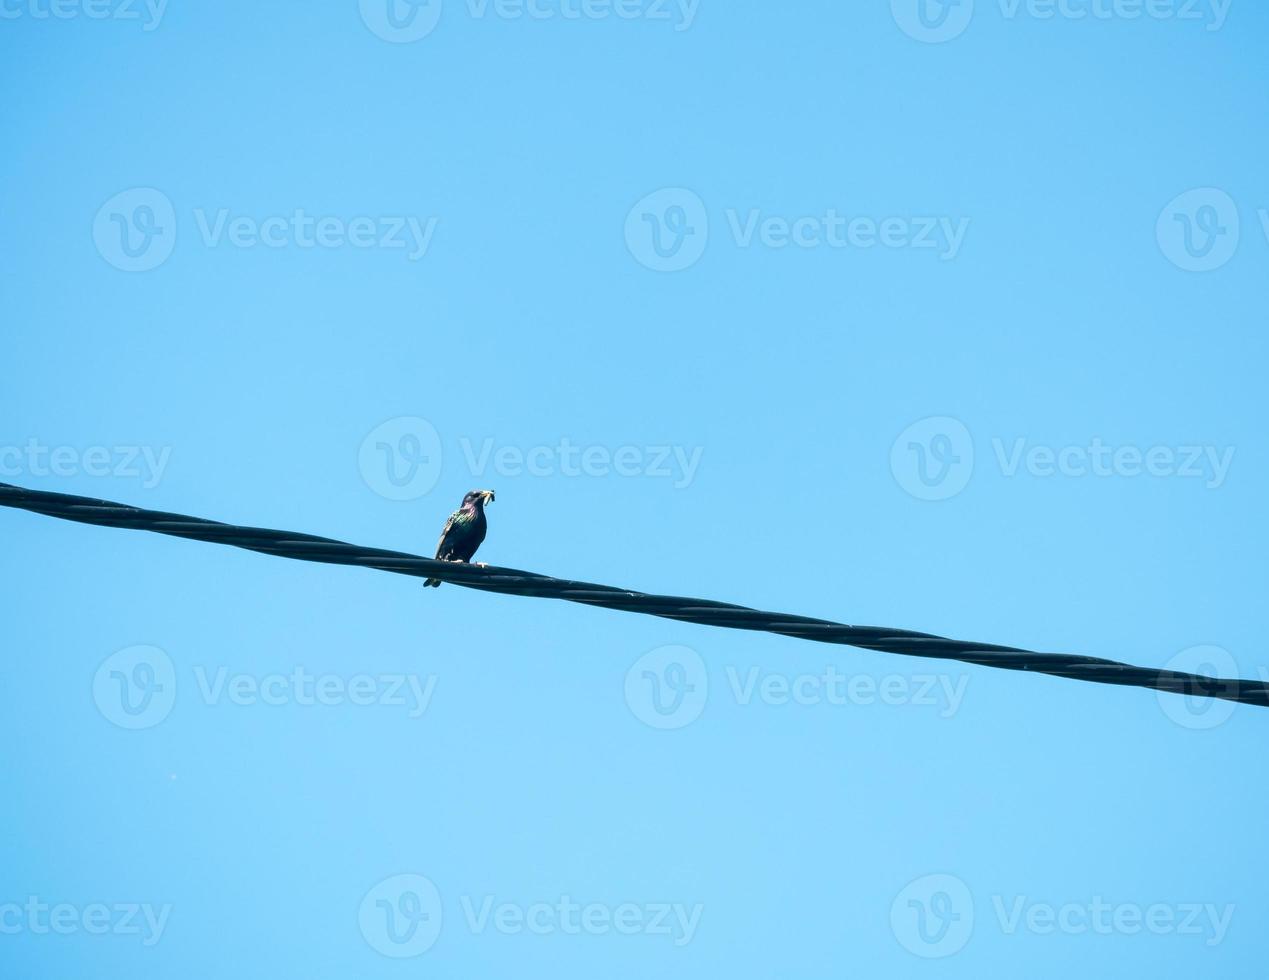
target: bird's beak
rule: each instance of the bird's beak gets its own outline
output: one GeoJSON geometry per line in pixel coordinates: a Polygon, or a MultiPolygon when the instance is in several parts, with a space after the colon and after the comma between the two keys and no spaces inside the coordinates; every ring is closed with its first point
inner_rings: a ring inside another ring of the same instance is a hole
{"type": "Polygon", "coordinates": [[[491,490],[479,491],[484,505],[494,501],[495,497],[495,492],[491,490]]]}

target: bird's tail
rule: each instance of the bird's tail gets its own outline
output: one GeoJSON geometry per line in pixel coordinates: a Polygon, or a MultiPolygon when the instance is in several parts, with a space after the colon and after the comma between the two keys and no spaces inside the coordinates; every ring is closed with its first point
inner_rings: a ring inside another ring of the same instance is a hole
{"type": "Polygon", "coordinates": [[[424,584],[424,587],[439,587],[442,581],[438,579],[427,579],[424,584]]]}

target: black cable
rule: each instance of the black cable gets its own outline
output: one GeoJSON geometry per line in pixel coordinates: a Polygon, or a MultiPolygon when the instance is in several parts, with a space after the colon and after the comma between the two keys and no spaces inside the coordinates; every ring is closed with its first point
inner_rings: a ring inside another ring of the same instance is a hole
{"type": "Polygon", "coordinates": [[[0,483],[0,505],[82,523],[143,530],[226,545],[299,560],[365,567],[421,578],[433,577],[459,586],[498,593],[558,599],[718,627],[753,630],[898,654],[947,659],[1011,670],[1030,671],[1085,681],[1139,687],[1269,706],[1269,686],[1265,682],[1212,678],[1187,673],[1139,667],[1111,660],[1070,654],[1036,653],[1012,647],[955,640],[924,633],[880,627],[853,626],[820,619],[774,613],[716,601],[642,593],[500,567],[436,561],[404,553],[364,547],[310,535],[232,525],[175,514],[146,510],[92,498],[30,490],[0,483]]]}

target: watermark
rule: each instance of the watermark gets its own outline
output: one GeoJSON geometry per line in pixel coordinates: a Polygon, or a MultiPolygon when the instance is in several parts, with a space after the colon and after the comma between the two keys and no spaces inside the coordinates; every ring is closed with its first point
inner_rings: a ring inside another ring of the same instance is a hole
{"type": "Polygon", "coordinates": [[[923,958],[942,958],[959,952],[970,941],[974,926],[974,909],[972,896],[964,882],[955,876],[940,873],[927,875],[910,882],[896,896],[891,905],[890,920],[892,933],[901,945],[910,952],[923,958]]]}
{"type": "Polygon", "coordinates": [[[535,936],[566,935],[603,936],[607,935],[664,937],[677,947],[687,946],[696,935],[704,905],[665,902],[635,903],[576,902],[567,894],[551,900],[525,903],[500,901],[493,895],[483,895],[479,899],[465,895],[460,898],[465,923],[471,934],[480,935],[491,930],[504,935],[530,934],[535,936]]]}
{"type": "MultiPolygon", "coordinates": [[[[435,692],[437,676],[398,673],[314,674],[300,664],[287,672],[257,674],[230,671],[227,667],[195,665],[191,670],[194,692],[204,706],[384,707],[403,711],[408,718],[417,719],[427,711],[435,692]]],[[[176,668],[165,650],[152,646],[132,646],[119,651],[107,658],[94,674],[93,699],[103,717],[124,729],[154,728],[169,715],[175,703],[178,685],[176,668]]]]}
{"type": "Polygon", "coordinates": [[[160,941],[166,928],[172,909],[170,903],[157,906],[147,903],[92,903],[81,905],[70,903],[49,903],[36,896],[28,896],[25,901],[0,903],[0,935],[17,935],[21,934],[70,936],[81,934],[93,936],[139,936],[143,946],[152,947],[160,941]]]}
{"type": "Polygon", "coordinates": [[[105,659],[95,673],[92,686],[93,700],[103,717],[119,727],[134,730],[150,728],[162,722],[172,710],[176,696],[176,674],[174,665],[167,653],[159,647],[140,645],[121,649],[105,659]]]}
{"type": "Polygon", "coordinates": [[[429,421],[416,417],[397,417],[378,425],[363,438],[358,455],[358,466],[363,479],[370,489],[389,500],[402,501],[416,500],[426,495],[435,487],[441,476],[443,453],[440,434],[429,421]]]}
{"type": "Polygon", "coordinates": [[[359,927],[365,941],[382,955],[393,958],[408,958],[421,955],[429,950],[439,937],[443,921],[443,910],[439,891],[427,877],[415,874],[401,874],[384,879],[371,888],[363,898],[359,908],[359,927]]]}
{"type": "Polygon", "coordinates": [[[442,0],[359,0],[359,10],[362,21],[371,32],[381,39],[393,43],[403,44],[421,40],[433,32],[439,24],[442,12],[442,0]]]}
{"type": "MultiPolygon", "coordinates": [[[[1084,443],[1050,444],[1033,442],[1024,437],[991,438],[989,458],[1002,478],[1012,478],[1024,475],[1035,479],[1140,478],[1193,480],[1206,490],[1221,489],[1229,475],[1235,455],[1235,446],[1208,444],[1111,444],[1096,436],[1084,443]]],[[[945,416],[927,417],[907,427],[891,444],[890,469],[898,485],[916,499],[934,501],[952,498],[967,488],[975,468],[975,444],[968,428],[960,420],[945,416]]]]}
{"type": "Polygon", "coordinates": [[[1012,477],[1022,472],[1037,478],[1121,477],[1130,479],[1139,477],[1192,479],[1200,481],[1205,489],[1218,489],[1224,484],[1235,454],[1233,446],[1191,445],[1112,446],[1095,437],[1086,445],[1051,446],[1031,443],[1023,438],[1016,438],[1007,444],[999,438],[992,438],[993,456],[1003,476],[1012,477]]]}
{"type": "MultiPolygon", "coordinates": [[[[937,215],[876,217],[844,214],[834,207],[810,214],[776,214],[757,208],[723,210],[723,225],[734,248],[866,250],[878,248],[934,252],[942,261],[954,260],[962,248],[971,219],[937,215]]],[[[676,272],[692,267],[703,256],[709,241],[711,222],[705,203],[696,193],[680,186],[659,189],[639,200],[626,214],[625,239],[629,253],[642,265],[657,272],[676,272]]]]}
{"type": "MultiPolygon", "coordinates": [[[[463,894],[458,897],[459,923],[471,936],[487,935],[548,937],[559,936],[647,936],[669,941],[674,947],[684,947],[695,938],[703,912],[703,905],[674,902],[633,902],[578,901],[567,895],[526,902],[500,899],[496,894],[463,894]]],[[[429,878],[416,874],[398,874],[380,881],[367,892],[359,907],[359,926],[366,943],[383,955],[394,958],[409,958],[423,955],[436,944],[447,917],[440,891],[429,878]]]]}
{"type": "MultiPolygon", "coordinates": [[[[241,250],[290,248],[331,250],[344,249],[398,251],[410,262],[421,261],[428,253],[440,218],[403,215],[346,217],[312,214],[300,207],[284,214],[256,215],[237,214],[225,206],[211,210],[198,207],[190,212],[198,240],[205,249],[232,248],[241,250]]],[[[92,236],[99,254],[111,265],[125,272],[145,272],[159,267],[172,255],[178,239],[177,209],[168,196],[153,188],[134,188],[115,195],[100,207],[93,222],[92,236]]]]}
{"type": "Polygon", "coordinates": [[[791,675],[751,667],[743,672],[731,665],[725,668],[728,690],[737,705],[743,706],[758,703],[770,706],[870,706],[879,704],[889,706],[913,706],[935,708],[940,718],[950,718],[958,711],[964,697],[969,678],[966,674],[955,677],[937,674],[889,674],[879,677],[863,674],[844,674],[831,664],[820,672],[791,675]]]}
{"type": "MultiPolygon", "coordinates": [[[[1239,207],[1225,191],[1210,187],[1193,189],[1177,196],[1161,211],[1156,223],[1156,240],[1164,256],[1180,269],[1191,272],[1211,272],[1227,264],[1237,251],[1241,235],[1239,207]]],[[[1269,222],[1265,222],[1266,236],[1269,239],[1269,222]]]]}
{"type": "MultiPolygon", "coordinates": [[[[1206,32],[1220,31],[1227,19],[1233,0],[998,0],[993,4],[978,0],[978,9],[989,10],[993,5],[1002,20],[1011,22],[1024,19],[1034,21],[1145,21],[1201,24],[1206,32]]],[[[976,0],[891,0],[891,13],[898,27],[911,38],[924,43],[937,44],[955,39],[966,31],[975,15],[976,0]]]]}
{"type": "Polygon", "coordinates": [[[688,447],[677,445],[624,445],[613,448],[603,445],[578,445],[563,437],[555,444],[542,444],[525,448],[509,445],[498,446],[492,438],[485,438],[478,446],[471,440],[462,437],[459,441],[467,468],[473,476],[480,477],[491,471],[500,476],[517,477],[523,475],[538,477],[562,476],[570,478],[583,477],[602,478],[609,477],[666,479],[674,489],[685,489],[693,482],[703,455],[703,446],[688,447]]]}
{"type": "Polygon", "coordinates": [[[92,234],[98,253],[112,266],[124,272],[147,272],[163,264],[171,255],[176,246],[177,220],[174,205],[166,195],[154,188],[133,188],[114,195],[100,207],[93,221],[92,234]]]}
{"type": "MultiPolygon", "coordinates": [[[[703,457],[703,447],[663,444],[606,446],[598,444],[578,444],[564,436],[554,443],[525,446],[503,444],[488,436],[478,440],[464,436],[457,439],[458,456],[467,475],[478,480],[491,475],[500,477],[639,478],[666,480],[673,489],[685,489],[693,483],[703,457]]],[[[384,422],[367,434],[359,447],[358,464],[363,480],[371,490],[388,499],[400,501],[421,499],[433,490],[441,477],[445,455],[441,435],[428,420],[404,415],[384,422]]]]}
{"type": "MultiPolygon", "coordinates": [[[[676,32],[688,31],[694,24],[701,0],[463,0],[461,6],[466,16],[478,22],[491,18],[508,21],[637,21],[668,24],[676,32]]],[[[391,43],[412,43],[426,38],[440,25],[444,4],[443,0],[359,0],[359,10],[363,23],[376,36],[391,43]]]]}
{"type": "Polygon", "coordinates": [[[748,248],[756,245],[777,250],[791,247],[814,249],[821,247],[867,249],[875,248],[933,250],[944,261],[955,259],[962,246],[971,219],[942,216],[894,216],[877,219],[867,216],[846,217],[831,207],[821,214],[787,216],[768,214],[756,208],[743,213],[729,208],[725,213],[732,239],[738,247],[748,248]]]}
{"type": "MultiPolygon", "coordinates": [[[[993,924],[1006,938],[1022,933],[1038,936],[1172,936],[1201,940],[1205,946],[1217,946],[1226,938],[1235,910],[1235,905],[1198,902],[1113,902],[1100,895],[1057,903],[1035,900],[1025,894],[992,894],[989,900],[991,917],[977,916],[978,925],[993,924]]],[[[941,873],[923,876],[907,884],[891,904],[891,930],[900,945],[921,958],[943,958],[961,951],[972,938],[976,921],[975,900],[965,881],[953,875],[941,873]]]]}
{"type": "Polygon", "coordinates": [[[1145,905],[1133,902],[1112,903],[1097,895],[1088,900],[1057,904],[1033,901],[1024,895],[1005,896],[992,895],[992,905],[997,924],[1006,936],[1024,932],[1039,936],[1064,935],[1134,936],[1142,934],[1201,938],[1206,946],[1216,946],[1225,938],[1235,910],[1234,904],[1156,902],[1145,905]]]}
{"type": "Polygon", "coordinates": [[[670,187],[650,193],[634,204],[628,213],[625,224],[625,242],[632,256],[645,267],[660,272],[676,272],[693,266],[703,255],[709,239],[709,217],[705,204],[697,194],[684,188],[670,187]]]}
{"type": "Polygon", "coordinates": [[[974,444],[967,427],[956,418],[937,416],[920,420],[907,427],[893,442],[890,455],[891,472],[897,483],[911,495],[919,499],[932,501],[948,499],[957,495],[968,485],[974,466],[974,444]]]}
{"type": "Polygon", "coordinates": [[[82,475],[95,478],[138,479],[144,489],[152,489],[158,486],[170,461],[172,448],[130,445],[76,447],[64,445],[49,446],[31,437],[24,445],[0,445],[0,476],[9,477],[25,476],[70,478],[82,475]]]}
{"type": "MultiPolygon", "coordinates": [[[[740,707],[760,705],[770,707],[914,706],[936,710],[940,718],[950,718],[960,709],[966,690],[969,675],[893,674],[882,676],[843,673],[830,664],[821,671],[790,674],[753,667],[725,666],[724,683],[711,685],[740,707]]],[[[711,679],[702,657],[690,647],[674,645],[655,648],[642,656],[625,672],[624,699],[633,716],[651,727],[663,730],[684,728],[700,716],[709,698],[711,679]]]]}
{"type": "Polygon", "coordinates": [[[58,20],[107,20],[123,22],[139,22],[144,32],[152,32],[160,26],[166,10],[168,0],[0,0],[0,20],[28,19],[37,21],[58,20]]]}
{"type": "Polygon", "coordinates": [[[704,710],[709,690],[709,677],[703,660],[693,648],[679,645],[670,645],[657,648],[642,655],[626,672],[624,686],[625,702],[634,716],[650,727],[663,730],[682,728],[696,720],[704,710]]]}
{"type": "Polygon", "coordinates": [[[300,665],[285,673],[271,673],[258,676],[247,673],[231,673],[223,666],[210,670],[198,664],[193,669],[199,695],[205,704],[213,707],[224,703],[247,707],[259,705],[272,706],[296,705],[301,707],[350,705],[361,707],[379,706],[403,709],[409,718],[416,719],[425,713],[435,692],[437,676],[396,673],[374,674],[358,673],[346,677],[336,674],[312,674],[300,665]]]}
{"type": "MultiPolygon", "coordinates": [[[[1209,730],[1224,724],[1233,714],[1237,706],[1236,702],[1219,697],[1220,693],[1228,693],[1228,685],[1218,681],[1236,681],[1241,675],[1237,661],[1227,649],[1213,645],[1197,645],[1182,650],[1164,663],[1163,670],[1197,675],[1199,680],[1183,683],[1177,691],[1157,691],[1157,698],[1160,708],[1169,719],[1182,727],[1193,730],[1209,730]]],[[[1269,681],[1269,670],[1261,667],[1262,680],[1269,681]]]]}

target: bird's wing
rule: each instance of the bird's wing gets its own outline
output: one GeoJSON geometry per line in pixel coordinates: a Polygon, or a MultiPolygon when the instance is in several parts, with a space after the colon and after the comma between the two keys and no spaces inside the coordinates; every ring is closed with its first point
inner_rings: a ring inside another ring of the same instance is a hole
{"type": "Polygon", "coordinates": [[[441,559],[445,545],[446,539],[455,523],[458,516],[459,512],[455,511],[448,519],[439,537],[435,557],[437,559],[441,559]]]}

